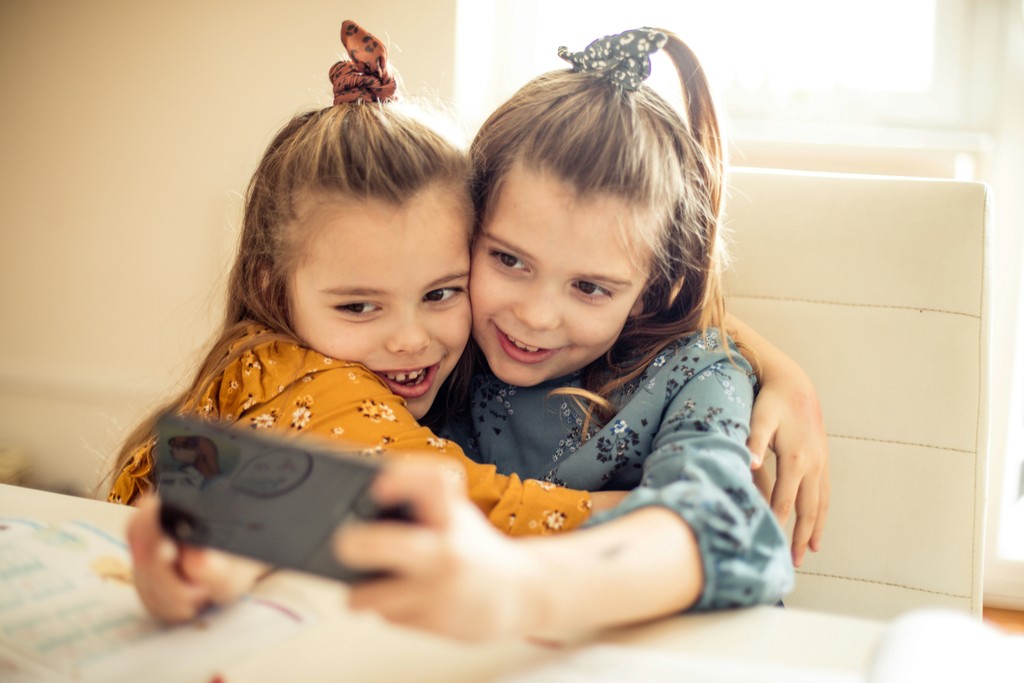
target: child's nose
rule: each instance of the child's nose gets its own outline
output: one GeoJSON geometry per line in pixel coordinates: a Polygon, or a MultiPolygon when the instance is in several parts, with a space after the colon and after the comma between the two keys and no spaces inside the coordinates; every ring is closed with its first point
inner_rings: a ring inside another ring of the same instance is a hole
{"type": "Polygon", "coordinates": [[[561,315],[554,295],[550,292],[534,291],[518,303],[514,311],[518,319],[526,326],[534,330],[548,330],[557,328],[561,321],[561,315]]]}
{"type": "Polygon", "coordinates": [[[424,351],[429,347],[431,336],[427,327],[418,318],[412,318],[395,330],[386,343],[386,347],[389,352],[397,354],[414,354],[424,351]]]}

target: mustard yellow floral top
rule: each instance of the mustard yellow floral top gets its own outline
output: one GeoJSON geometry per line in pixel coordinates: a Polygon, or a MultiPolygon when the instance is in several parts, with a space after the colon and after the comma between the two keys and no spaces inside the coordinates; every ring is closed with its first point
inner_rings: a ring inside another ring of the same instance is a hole
{"type": "MultiPolygon", "coordinates": [[[[511,535],[542,534],[575,528],[588,519],[591,505],[589,493],[555,486],[551,483],[498,474],[494,465],[477,463],[466,457],[459,445],[434,435],[428,428],[420,426],[399,398],[373,373],[360,364],[336,360],[292,343],[269,339],[245,352],[207,387],[196,410],[203,418],[240,423],[255,429],[270,429],[280,433],[309,434],[343,440],[347,445],[381,453],[408,454],[425,453],[449,457],[464,468],[470,497],[497,528],[511,535]]],[[[128,505],[149,489],[153,465],[152,444],[138,448],[116,477],[107,500],[128,505]]],[[[238,343],[243,344],[266,331],[256,327],[238,343]]]]}

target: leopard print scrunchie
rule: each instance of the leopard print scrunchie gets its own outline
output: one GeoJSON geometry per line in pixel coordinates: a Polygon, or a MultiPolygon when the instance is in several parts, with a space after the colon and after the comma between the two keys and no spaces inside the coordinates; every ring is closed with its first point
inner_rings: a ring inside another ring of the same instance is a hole
{"type": "Polygon", "coordinates": [[[339,61],[331,67],[329,74],[333,87],[335,105],[363,100],[369,102],[383,102],[394,98],[397,86],[396,81],[387,68],[387,49],[377,38],[367,32],[350,19],[342,23],[341,39],[351,60],[339,61]]]}
{"type": "Polygon", "coordinates": [[[558,48],[558,56],[573,65],[573,71],[588,71],[602,74],[622,90],[635,91],[650,74],[651,70],[650,55],[665,45],[668,39],[666,34],[651,28],[641,28],[609,36],[593,41],[581,52],[572,53],[564,46],[558,48]]]}

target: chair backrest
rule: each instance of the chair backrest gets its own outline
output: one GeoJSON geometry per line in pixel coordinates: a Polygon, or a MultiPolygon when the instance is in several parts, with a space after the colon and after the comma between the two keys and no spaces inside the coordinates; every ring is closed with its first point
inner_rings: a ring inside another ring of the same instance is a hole
{"type": "Polygon", "coordinates": [[[808,553],[786,605],[885,619],[914,608],[943,605],[980,615],[987,452],[987,351],[986,236],[989,197],[984,184],[926,179],[733,169],[725,224],[731,231],[731,263],[726,279],[729,310],[796,359],[816,383],[829,435],[832,502],[821,553],[808,553]]]}

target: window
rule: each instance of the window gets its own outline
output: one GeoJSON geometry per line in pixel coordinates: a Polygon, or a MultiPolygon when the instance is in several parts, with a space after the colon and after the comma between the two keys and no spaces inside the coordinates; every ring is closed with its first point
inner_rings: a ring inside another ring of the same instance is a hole
{"type": "Polygon", "coordinates": [[[653,25],[673,29],[697,51],[731,118],[778,118],[865,124],[967,127],[990,114],[985,104],[993,94],[980,91],[986,86],[971,77],[976,65],[972,49],[976,29],[990,29],[992,18],[974,13],[968,0],[862,0],[856,3],[821,2],[814,0],[733,0],[710,2],[691,0],[651,1],[639,5],[601,0],[542,3],[537,0],[500,0],[490,3],[460,2],[460,66],[468,77],[457,79],[465,88],[456,94],[462,111],[474,113],[477,121],[531,76],[565,64],[554,53],[559,44],[580,51],[594,38],[632,26],[653,25]]]}

